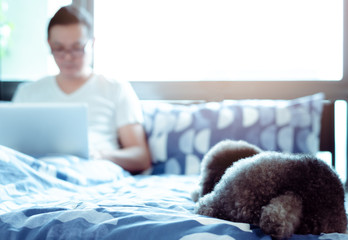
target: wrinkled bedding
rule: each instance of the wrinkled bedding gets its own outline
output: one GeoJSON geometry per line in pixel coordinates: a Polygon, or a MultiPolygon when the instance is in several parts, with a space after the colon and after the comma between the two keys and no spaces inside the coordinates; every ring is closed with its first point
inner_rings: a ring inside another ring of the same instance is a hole
{"type": "MultiPolygon", "coordinates": [[[[259,228],[243,223],[236,223],[197,215],[192,213],[194,205],[190,198],[190,193],[197,182],[198,176],[168,175],[145,175],[133,176],[119,167],[107,161],[89,161],[71,156],[53,156],[39,159],[35,159],[7,148],[0,146],[0,239],[132,239],[225,239],[272,239],[262,233],[259,228]]],[[[318,236],[312,235],[294,235],[291,239],[311,240],[318,239],[330,239],[337,240],[348,239],[348,235],[332,233],[318,236]]]]}

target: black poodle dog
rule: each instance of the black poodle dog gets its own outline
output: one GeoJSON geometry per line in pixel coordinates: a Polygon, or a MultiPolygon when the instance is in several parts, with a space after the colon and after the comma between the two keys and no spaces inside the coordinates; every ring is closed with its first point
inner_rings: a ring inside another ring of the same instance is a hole
{"type": "Polygon", "coordinates": [[[277,239],[287,238],[294,234],[315,234],[336,232],[344,234],[347,230],[347,217],[344,205],[344,187],[337,175],[327,164],[311,155],[278,153],[279,152],[264,152],[256,146],[243,141],[225,140],[214,146],[203,158],[199,188],[191,196],[196,203],[195,213],[232,221],[248,223],[259,226],[265,234],[268,234],[277,239]]]}

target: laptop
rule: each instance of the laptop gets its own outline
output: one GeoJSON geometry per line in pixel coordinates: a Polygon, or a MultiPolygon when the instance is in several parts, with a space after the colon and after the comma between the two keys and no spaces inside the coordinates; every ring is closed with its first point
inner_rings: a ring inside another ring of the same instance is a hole
{"type": "Polygon", "coordinates": [[[83,104],[62,104],[40,103],[0,103],[0,144],[37,158],[55,155],[72,155],[84,158],[88,158],[88,134],[87,105],[83,104]]]}

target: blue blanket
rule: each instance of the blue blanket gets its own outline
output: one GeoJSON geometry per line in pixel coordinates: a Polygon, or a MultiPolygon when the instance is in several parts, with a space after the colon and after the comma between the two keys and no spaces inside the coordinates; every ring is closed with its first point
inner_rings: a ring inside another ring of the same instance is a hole
{"type": "MultiPolygon", "coordinates": [[[[272,239],[262,233],[259,228],[243,223],[236,223],[197,215],[192,213],[194,205],[190,198],[190,193],[197,183],[197,176],[168,175],[132,176],[111,162],[105,161],[89,161],[71,156],[59,156],[40,159],[35,159],[4,147],[0,146],[0,239],[133,239],[180,239],[184,240],[209,239],[222,239],[226,240],[241,239],[272,239]]],[[[319,236],[311,235],[294,235],[291,239],[311,240],[326,239],[339,240],[348,239],[348,235],[342,234],[323,234],[319,236]]]]}

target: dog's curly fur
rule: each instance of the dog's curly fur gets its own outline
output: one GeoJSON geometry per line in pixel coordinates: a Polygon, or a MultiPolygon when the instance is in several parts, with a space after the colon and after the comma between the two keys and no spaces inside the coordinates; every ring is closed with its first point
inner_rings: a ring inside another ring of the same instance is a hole
{"type": "Polygon", "coordinates": [[[274,152],[264,152],[254,145],[241,141],[225,140],[214,146],[203,158],[199,188],[192,195],[193,200],[197,201],[195,209],[196,213],[232,221],[249,223],[259,226],[265,234],[268,234],[277,239],[286,238],[294,234],[315,234],[336,232],[345,233],[347,229],[347,218],[344,206],[344,190],[343,185],[335,172],[324,162],[311,155],[278,153],[274,152]]]}

